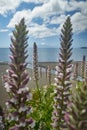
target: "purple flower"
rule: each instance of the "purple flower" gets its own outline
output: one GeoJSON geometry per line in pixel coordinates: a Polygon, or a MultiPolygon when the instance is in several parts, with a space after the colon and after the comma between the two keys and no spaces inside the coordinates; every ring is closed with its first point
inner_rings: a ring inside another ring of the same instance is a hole
{"type": "Polygon", "coordinates": [[[69,113],[65,112],[64,118],[67,123],[68,123],[69,119],[69,113]]]}

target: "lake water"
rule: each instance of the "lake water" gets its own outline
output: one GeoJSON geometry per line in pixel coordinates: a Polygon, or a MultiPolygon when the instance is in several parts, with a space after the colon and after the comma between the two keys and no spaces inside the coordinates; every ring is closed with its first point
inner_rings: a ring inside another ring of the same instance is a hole
{"type": "MultiPolygon", "coordinates": [[[[38,61],[41,62],[57,62],[59,57],[58,55],[59,49],[55,48],[38,48],[38,61]]],[[[74,49],[73,50],[72,59],[75,61],[82,61],[83,55],[85,55],[86,56],[86,60],[87,60],[87,49],[76,48],[74,49]]],[[[10,53],[10,50],[7,48],[0,48],[0,62],[9,62],[10,61],[9,57],[10,53]]],[[[33,49],[31,48],[28,49],[29,53],[29,56],[27,60],[28,60],[28,62],[32,63],[33,58],[32,60],[33,54],[33,49]]]]}

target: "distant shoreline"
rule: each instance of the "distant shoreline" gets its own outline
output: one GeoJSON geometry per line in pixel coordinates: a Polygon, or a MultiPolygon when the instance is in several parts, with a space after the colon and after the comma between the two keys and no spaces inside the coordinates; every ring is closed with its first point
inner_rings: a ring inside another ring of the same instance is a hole
{"type": "Polygon", "coordinates": [[[87,49],[87,47],[81,47],[81,49],[87,49]]]}
{"type": "MultiPolygon", "coordinates": [[[[46,65],[46,66],[54,64],[56,65],[58,62],[59,61],[54,62],[56,61],[41,61],[43,62],[38,62],[39,67],[41,65],[46,65]]],[[[0,65],[6,65],[10,63],[11,62],[5,61],[0,61],[0,65]]],[[[75,60],[71,61],[74,63],[79,62],[77,63],[82,62],[81,60],[77,61],[73,61],[75,60]]],[[[29,64],[27,65],[32,65],[34,64],[30,62],[26,62],[29,64]]]]}
{"type": "MultiPolygon", "coordinates": [[[[48,48],[50,49],[46,48],[38,48],[38,61],[41,62],[58,62],[59,56],[60,51],[59,50],[58,48],[48,48]]],[[[86,46],[82,46],[82,50],[81,47],[77,48],[73,48],[72,53],[72,54],[71,58],[75,61],[81,61],[82,60],[84,55],[86,56],[86,60],[87,58],[87,49],[83,47],[85,47],[86,46]]],[[[9,49],[10,48],[7,48],[3,49],[5,48],[0,48],[0,61],[3,62],[10,62],[9,54],[10,56],[11,54],[11,53],[9,49]]],[[[28,55],[27,62],[28,62],[32,63],[33,59],[33,47],[31,50],[29,47],[28,51],[29,57],[28,55]]]]}

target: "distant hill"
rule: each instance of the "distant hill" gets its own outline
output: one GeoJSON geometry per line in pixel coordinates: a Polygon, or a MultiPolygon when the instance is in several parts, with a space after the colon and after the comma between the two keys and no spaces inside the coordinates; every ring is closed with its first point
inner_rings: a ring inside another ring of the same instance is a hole
{"type": "Polygon", "coordinates": [[[81,49],[87,49],[87,47],[81,47],[81,49]]]}

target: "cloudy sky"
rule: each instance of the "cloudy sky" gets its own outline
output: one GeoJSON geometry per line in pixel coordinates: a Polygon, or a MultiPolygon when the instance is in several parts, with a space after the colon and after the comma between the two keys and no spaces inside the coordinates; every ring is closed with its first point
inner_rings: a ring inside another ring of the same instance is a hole
{"type": "Polygon", "coordinates": [[[0,47],[9,47],[10,43],[11,45],[10,38],[12,34],[12,30],[14,30],[14,25],[18,23],[20,20],[20,19],[24,17],[26,21],[27,27],[29,30],[29,39],[28,41],[30,48],[33,44],[33,42],[36,42],[39,47],[59,47],[60,41],[59,42],[60,36],[60,31],[63,24],[67,17],[68,16],[70,15],[73,26],[73,39],[74,39],[73,43],[73,47],[79,47],[86,46],[87,48],[87,0],[0,0],[0,47]]]}

